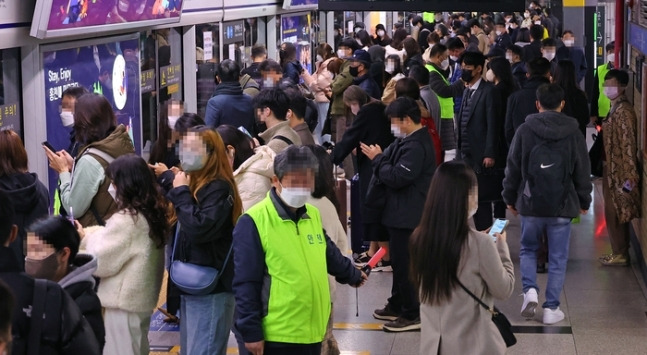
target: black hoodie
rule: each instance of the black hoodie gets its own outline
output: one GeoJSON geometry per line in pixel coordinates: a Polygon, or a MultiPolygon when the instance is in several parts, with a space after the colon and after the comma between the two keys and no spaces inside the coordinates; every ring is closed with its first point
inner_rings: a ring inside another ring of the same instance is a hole
{"type": "Polygon", "coordinates": [[[48,216],[49,200],[48,191],[42,182],[39,181],[35,173],[20,173],[0,176],[0,190],[7,195],[14,205],[15,211],[15,218],[14,222],[19,228],[17,239],[10,246],[14,252],[19,262],[21,270],[24,270],[24,265],[26,238],[26,229],[37,219],[48,216]]]}
{"type": "Polygon", "coordinates": [[[511,145],[507,160],[502,196],[507,205],[514,205],[521,215],[543,217],[564,217],[573,218],[578,216],[581,210],[588,210],[590,206],[592,186],[590,179],[590,163],[585,139],[579,130],[578,121],[560,112],[546,111],[541,113],[529,115],[524,123],[518,128],[511,145]],[[559,151],[561,151],[565,161],[570,162],[569,168],[571,181],[567,181],[564,205],[555,213],[546,213],[539,216],[531,210],[527,198],[524,198],[524,189],[528,174],[530,153],[534,147],[544,141],[559,141],[559,151]]]}

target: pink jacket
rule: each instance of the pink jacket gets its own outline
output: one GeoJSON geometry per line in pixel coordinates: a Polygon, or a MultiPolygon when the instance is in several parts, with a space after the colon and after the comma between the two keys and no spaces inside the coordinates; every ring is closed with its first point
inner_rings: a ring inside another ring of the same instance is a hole
{"type": "Polygon", "coordinates": [[[333,80],[333,74],[327,70],[327,66],[333,58],[330,58],[320,63],[316,71],[310,76],[304,76],[303,78],[306,84],[315,95],[315,101],[318,103],[326,103],[330,101],[325,94],[325,90],[331,87],[331,84],[333,80]]]}

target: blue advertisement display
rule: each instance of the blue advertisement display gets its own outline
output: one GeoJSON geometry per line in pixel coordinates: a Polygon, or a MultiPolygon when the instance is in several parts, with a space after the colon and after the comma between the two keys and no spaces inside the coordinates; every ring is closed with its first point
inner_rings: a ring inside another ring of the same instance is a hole
{"type": "MultiPolygon", "coordinates": [[[[141,154],[141,149],[140,80],[139,39],[133,39],[124,41],[46,52],[42,53],[46,102],[47,141],[57,150],[68,150],[71,144],[70,136],[72,129],[63,126],[60,114],[62,95],[68,87],[83,86],[90,92],[104,95],[111,104],[117,119],[117,123],[125,125],[134,144],[137,154],[141,154]]],[[[56,189],[58,175],[50,169],[49,178],[49,191],[53,202],[53,194],[56,189]]]]}
{"type": "Polygon", "coordinates": [[[281,36],[282,42],[289,42],[295,44],[297,51],[297,58],[303,67],[307,69],[309,73],[312,73],[311,31],[311,20],[310,15],[298,15],[296,16],[281,16],[282,30],[282,34],[281,36]]]}

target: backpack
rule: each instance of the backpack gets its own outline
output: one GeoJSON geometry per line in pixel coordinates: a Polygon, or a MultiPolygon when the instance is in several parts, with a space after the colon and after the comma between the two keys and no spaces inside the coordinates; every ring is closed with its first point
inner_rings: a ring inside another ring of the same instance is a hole
{"type": "Polygon", "coordinates": [[[318,107],[315,101],[310,99],[306,99],[307,103],[306,111],[304,119],[307,124],[311,134],[318,125],[319,116],[318,107]]]}
{"type": "Polygon", "coordinates": [[[531,150],[528,158],[527,171],[523,192],[523,198],[524,202],[530,209],[532,213],[541,216],[556,216],[564,208],[569,190],[566,184],[568,178],[571,174],[572,166],[564,143],[565,139],[560,140],[540,140],[531,150]]]}

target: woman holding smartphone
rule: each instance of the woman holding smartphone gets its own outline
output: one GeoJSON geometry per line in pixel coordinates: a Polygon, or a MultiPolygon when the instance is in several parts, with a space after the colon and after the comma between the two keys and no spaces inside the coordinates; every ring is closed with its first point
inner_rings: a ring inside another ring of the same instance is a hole
{"type": "Polygon", "coordinates": [[[468,222],[478,208],[478,188],[475,174],[469,166],[457,161],[450,161],[439,166],[433,176],[420,223],[412,235],[410,244],[411,278],[419,289],[421,325],[421,354],[505,354],[506,344],[491,319],[492,315],[478,303],[462,288],[462,284],[491,308],[495,298],[503,300],[512,294],[515,278],[505,234],[494,233],[497,239],[494,243],[489,235],[475,230],[468,222]]]}

